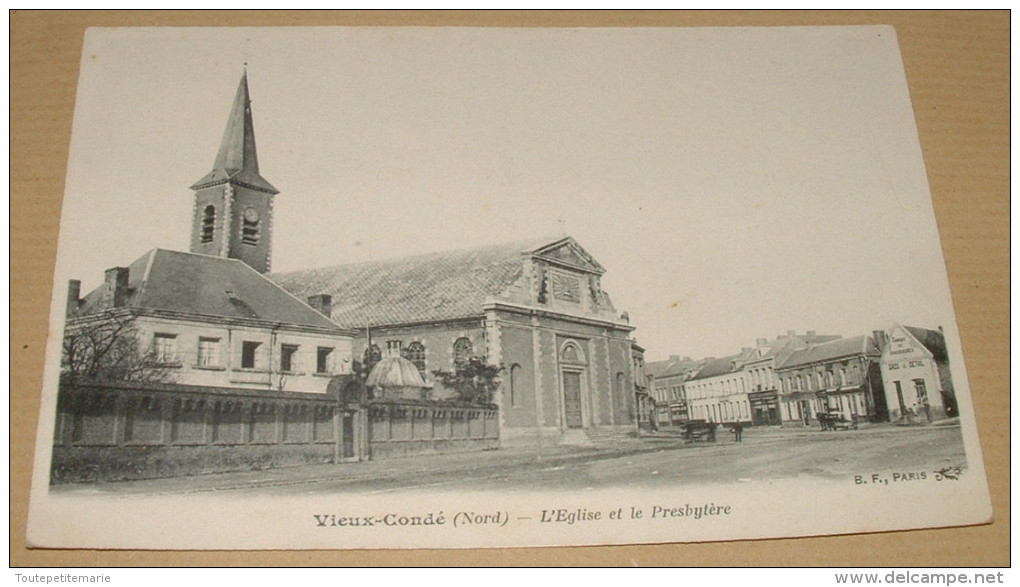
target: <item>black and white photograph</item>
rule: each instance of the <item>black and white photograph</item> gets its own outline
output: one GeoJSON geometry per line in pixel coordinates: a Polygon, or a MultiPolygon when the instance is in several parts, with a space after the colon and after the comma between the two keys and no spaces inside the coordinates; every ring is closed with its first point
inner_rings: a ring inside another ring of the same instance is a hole
{"type": "Polygon", "coordinates": [[[28,528],[29,545],[49,548],[262,549],[448,548],[666,543],[861,533],[988,523],[992,512],[958,328],[896,32],[889,26],[842,27],[541,29],[428,27],[92,28],[84,40],[63,202],[28,528]]]}

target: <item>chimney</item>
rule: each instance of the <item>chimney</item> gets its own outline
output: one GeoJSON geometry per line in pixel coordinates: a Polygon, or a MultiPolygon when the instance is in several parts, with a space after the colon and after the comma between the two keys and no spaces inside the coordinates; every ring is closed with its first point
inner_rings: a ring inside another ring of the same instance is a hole
{"type": "Polygon", "coordinates": [[[331,295],[327,294],[319,294],[308,297],[307,301],[308,305],[328,318],[331,318],[332,312],[332,304],[331,295]]]}
{"type": "Polygon", "coordinates": [[[875,344],[880,352],[884,351],[886,344],[886,333],[881,330],[876,330],[872,332],[872,333],[875,344]]]}
{"type": "Polygon", "coordinates": [[[71,279],[68,283],[66,310],[66,316],[69,317],[75,313],[80,303],[80,298],[81,284],[80,280],[71,279]]]}
{"type": "Polygon", "coordinates": [[[105,276],[102,300],[109,306],[115,308],[123,306],[126,300],[128,289],[128,285],[129,269],[124,267],[114,267],[105,271],[105,276]]]}

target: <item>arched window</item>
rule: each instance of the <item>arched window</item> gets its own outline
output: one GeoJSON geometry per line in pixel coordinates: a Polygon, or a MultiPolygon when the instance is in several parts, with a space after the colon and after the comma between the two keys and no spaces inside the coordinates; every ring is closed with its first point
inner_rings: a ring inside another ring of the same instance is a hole
{"type": "Polygon", "coordinates": [[[565,362],[579,363],[583,363],[585,360],[583,353],[579,347],[574,342],[568,342],[562,347],[561,354],[561,360],[565,362]]]}
{"type": "Polygon", "coordinates": [[[514,363],[511,367],[509,373],[509,395],[510,405],[512,406],[516,405],[516,397],[517,387],[519,384],[521,365],[514,363]]]}
{"type": "Polygon", "coordinates": [[[473,346],[471,341],[466,337],[461,337],[454,342],[453,349],[453,355],[454,363],[457,364],[467,361],[473,354],[473,346]]]}
{"type": "Polygon", "coordinates": [[[201,243],[207,243],[212,242],[214,236],[215,216],[215,208],[213,205],[209,205],[204,208],[201,229],[201,243]]]}
{"type": "Polygon", "coordinates": [[[409,344],[405,352],[405,358],[406,358],[415,365],[422,377],[425,378],[426,368],[426,354],[424,345],[420,342],[415,341],[409,344]]]}

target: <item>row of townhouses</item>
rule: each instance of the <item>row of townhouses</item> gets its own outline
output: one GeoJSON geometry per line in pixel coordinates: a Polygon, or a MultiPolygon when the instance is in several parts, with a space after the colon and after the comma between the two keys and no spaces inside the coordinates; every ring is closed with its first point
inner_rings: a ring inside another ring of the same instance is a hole
{"type": "Polygon", "coordinates": [[[943,331],[895,324],[888,329],[846,338],[838,335],[820,335],[811,330],[802,335],[792,331],[771,340],[762,338],[734,355],[693,360],[688,357],[671,356],[669,360],[646,363],[647,385],[654,408],[648,425],[656,427],[671,426],[690,420],[756,425],[810,426],[819,424],[819,415],[835,415],[846,421],[923,423],[956,415],[956,405],[943,331]]]}

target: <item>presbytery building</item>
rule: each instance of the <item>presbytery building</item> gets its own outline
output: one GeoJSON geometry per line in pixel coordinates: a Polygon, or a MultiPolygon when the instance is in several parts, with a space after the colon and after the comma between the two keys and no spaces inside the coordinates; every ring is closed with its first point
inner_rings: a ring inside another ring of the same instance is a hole
{"type": "Polygon", "coordinates": [[[191,187],[195,191],[190,253],[154,249],[127,267],[107,269],[104,284],[80,300],[80,282],[71,281],[68,299],[69,333],[99,318],[131,316],[133,332],[141,338],[149,363],[165,371],[174,382],[183,384],[325,393],[330,376],[351,373],[351,333],[328,319],[328,295],[298,299],[266,277],[271,257],[273,198],[278,192],[259,172],[246,73],[241,79],[213,169],[191,187]]]}

